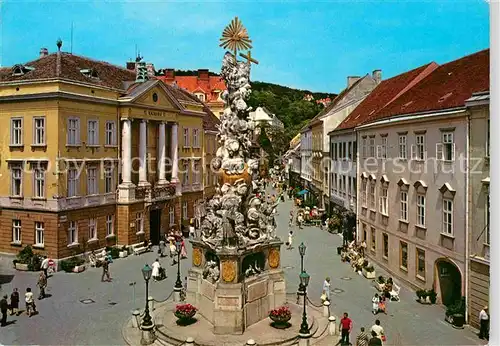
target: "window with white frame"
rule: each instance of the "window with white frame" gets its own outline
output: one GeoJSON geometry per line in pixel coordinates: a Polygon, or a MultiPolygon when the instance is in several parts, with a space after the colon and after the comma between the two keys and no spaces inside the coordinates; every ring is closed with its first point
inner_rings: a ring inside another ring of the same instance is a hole
{"type": "Polygon", "coordinates": [[[79,179],[78,172],[76,168],[71,168],[68,170],[67,177],[67,197],[71,197],[78,196],[78,192],[79,179]]]}
{"type": "Polygon", "coordinates": [[[20,197],[23,195],[22,186],[22,180],[23,174],[22,165],[20,164],[13,165],[15,164],[11,165],[11,196],[20,197]]]}
{"type": "Polygon", "coordinates": [[[363,137],[362,140],[362,155],[363,157],[367,157],[367,137],[363,137]]]}
{"type": "Polygon", "coordinates": [[[35,222],[35,246],[44,246],[44,223],[42,222],[35,222]]]}
{"type": "Polygon", "coordinates": [[[412,147],[413,149],[412,158],[418,160],[424,160],[425,158],[425,134],[417,134],[415,138],[416,139],[416,143],[414,147],[412,147]]]}
{"type": "Polygon", "coordinates": [[[194,184],[200,184],[201,182],[201,165],[199,160],[197,160],[193,162],[194,178],[194,184]]]}
{"type": "Polygon", "coordinates": [[[398,142],[399,154],[399,158],[402,159],[407,159],[407,135],[399,135],[398,142]]]}
{"type": "Polygon", "coordinates": [[[105,145],[109,146],[113,146],[117,145],[116,125],[116,121],[106,121],[105,126],[105,145]]]}
{"type": "Polygon", "coordinates": [[[367,206],[367,180],[363,178],[362,180],[361,191],[361,196],[362,206],[366,208],[367,206]]]}
{"type": "Polygon", "coordinates": [[[175,211],[174,207],[169,207],[169,225],[172,226],[175,224],[175,211]]]}
{"type": "Polygon", "coordinates": [[[21,220],[15,219],[13,220],[12,221],[12,242],[17,244],[21,244],[22,240],[21,235],[22,228],[21,227],[21,220]]]}
{"type": "Polygon", "coordinates": [[[142,212],[137,212],[136,215],[135,225],[136,229],[136,233],[144,233],[144,213],[142,212]]]}
{"type": "Polygon", "coordinates": [[[80,119],[78,118],[68,118],[67,127],[67,145],[79,145],[80,143],[80,119]]]}
{"type": "Polygon", "coordinates": [[[443,132],[442,135],[442,143],[437,143],[436,146],[436,158],[439,160],[448,161],[452,161],[454,160],[455,152],[455,146],[453,138],[453,132],[443,132]]]}
{"type": "Polygon", "coordinates": [[[408,222],[408,195],[407,191],[400,191],[400,220],[408,222]]]}
{"type": "Polygon", "coordinates": [[[32,195],[36,198],[45,198],[45,169],[42,167],[35,167],[33,170],[34,194],[32,195]]]}
{"type": "Polygon", "coordinates": [[[182,203],[182,216],[183,220],[187,220],[188,218],[188,204],[186,201],[182,203]]]}
{"type": "Polygon", "coordinates": [[[113,193],[115,190],[114,184],[113,169],[111,166],[106,166],[104,169],[104,177],[105,193],[113,193]]]}
{"type": "Polygon", "coordinates": [[[490,245],[490,199],[489,186],[485,196],[486,201],[485,212],[485,244],[486,244],[490,245]]]}
{"type": "Polygon", "coordinates": [[[380,189],[379,206],[379,210],[382,214],[387,216],[388,214],[388,190],[387,186],[382,185],[380,189]]]}
{"type": "Polygon", "coordinates": [[[183,162],[183,179],[182,184],[184,185],[188,185],[189,183],[189,161],[185,160],[183,162]]]}
{"type": "Polygon", "coordinates": [[[68,245],[77,244],[78,242],[78,225],[76,221],[69,221],[68,228],[68,245]]]}
{"type": "Polygon", "coordinates": [[[95,167],[88,167],[87,170],[87,195],[95,195],[99,193],[98,188],[97,172],[97,168],[95,167]]]}
{"type": "Polygon", "coordinates": [[[375,152],[375,136],[371,136],[369,139],[369,157],[370,157],[374,158],[376,153],[375,152]]]}
{"type": "Polygon", "coordinates": [[[183,145],[185,148],[189,148],[190,147],[189,136],[189,128],[183,128],[183,145]]]}
{"type": "Polygon", "coordinates": [[[452,235],[453,233],[453,201],[452,199],[444,198],[443,201],[443,233],[445,234],[452,235]]]}
{"type": "Polygon", "coordinates": [[[22,146],[23,144],[23,119],[21,118],[12,118],[11,121],[11,129],[10,144],[14,146],[22,146]]]}
{"type": "Polygon", "coordinates": [[[376,208],[375,191],[375,183],[371,182],[369,184],[369,195],[370,209],[375,210],[376,208]]]}
{"type": "Polygon", "coordinates": [[[425,227],[426,221],[426,196],[423,194],[418,193],[420,194],[417,194],[417,220],[416,224],[419,226],[425,227]]]}
{"type": "Polygon", "coordinates": [[[114,235],[114,215],[107,215],[106,218],[106,236],[108,237],[114,235]]]}
{"type": "Polygon", "coordinates": [[[385,136],[381,138],[381,143],[382,143],[380,147],[380,158],[385,159],[387,158],[387,136],[385,136]]]}
{"type": "Polygon", "coordinates": [[[95,218],[90,218],[88,224],[88,230],[89,232],[88,236],[88,240],[96,240],[98,239],[97,230],[97,219],[95,218]]]}
{"type": "Polygon", "coordinates": [[[36,145],[44,145],[46,144],[45,135],[45,117],[34,117],[33,120],[33,144],[36,145]]]}
{"type": "Polygon", "coordinates": [[[98,120],[88,120],[87,127],[87,145],[90,146],[95,146],[99,144],[98,141],[98,120]]]}
{"type": "Polygon", "coordinates": [[[192,130],[193,142],[193,148],[199,148],[200,146],[199,129],[194,129],[192,130]]]}

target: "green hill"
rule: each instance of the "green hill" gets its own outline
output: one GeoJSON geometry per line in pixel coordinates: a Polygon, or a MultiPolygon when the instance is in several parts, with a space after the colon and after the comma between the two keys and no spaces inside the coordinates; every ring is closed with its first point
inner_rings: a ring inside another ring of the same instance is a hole
{"type": "Polygon", "coordinates": [[[263,106],[278,117],[285,124],[285,136],[288,143],[307,122],[319,113],[325,107],[321,104],[317,104],[315,101],[329,96],[331,100],[337,95],[330,93],[313,92],[306,90],[300,90],[291,88],[284,86],[263,82],[255,81],[251,82],[252,88],[252,92],[247,103],[254,109],[259,106],[263,106]],[[310,94],[314,97],[314,101],[306,101],[303,99],[306,94],[310,94]]]}

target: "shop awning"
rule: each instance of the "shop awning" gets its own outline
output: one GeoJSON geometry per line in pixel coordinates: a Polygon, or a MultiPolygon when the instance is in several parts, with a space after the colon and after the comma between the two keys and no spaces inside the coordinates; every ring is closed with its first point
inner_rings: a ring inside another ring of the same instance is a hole
{"type": "Polygon", "coordinates": [[[297,193],[297,195],[301,196],[309,192],[307,189],[305,189],[297,193]]]}

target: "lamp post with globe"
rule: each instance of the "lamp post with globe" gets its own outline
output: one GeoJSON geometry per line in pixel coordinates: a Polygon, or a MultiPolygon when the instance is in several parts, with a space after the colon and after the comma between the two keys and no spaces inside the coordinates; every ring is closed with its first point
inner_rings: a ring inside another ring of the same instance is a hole
{"type": "Polygon", "coordinates": [[[177,258],[177,276],[176,281],[174,287],[174,299],[177,303],[181,301],[181,292],[183,287],[180,275],[180,259],[181,255],[182,245],[181,241],[177,240],[176,242],[177,258]]]}
{"type": "Polygon", "coordinates": [[[310,275],[306,272],[304,271],[303,270],[299,276],[301,284],[304,290],[303,291],[303,309],[302,322],[300,328],[299,334],[304,336],[308,336],[309,334],[309,328],[307,320],[306,306],[307,292],[307,287],[310,279],[310,275]]]}
{"type": "MultiPolygon", "coordinates": [[[[298,248],[301,259],[301,269],[300,273],[303,273],[304,271],[304,258],[306,250],[306,247],[304,243],[302,242],[299,246],[298,248]]],[[[305,293],[305,289],[303,285],[302,281],[299,281],[299,287],[297,293],[297,304],[299,304],[300,296],[304,294],[305,293]]]]}

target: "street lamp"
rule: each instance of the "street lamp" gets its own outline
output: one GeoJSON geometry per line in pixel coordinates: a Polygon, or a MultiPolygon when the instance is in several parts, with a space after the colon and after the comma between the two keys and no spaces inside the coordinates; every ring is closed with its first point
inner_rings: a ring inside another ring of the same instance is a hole
{"type": "MultiPolygon", "coordinates": [[[[299,246],[298,248],[301,259],[301,269],[300,273],[304,273],[304,269],[303,262],[306,250],[306,247],[304,243],[302,242],[299,246]]],[[[297,304],[299,304],[300,295],[302,295],[305,291],[305,290],[301,281],[299,281],[299,286],[297,294],[297,304]]]]}
{"type": "Polygon", "coordinates": [[[309,282],[310,276],[307,272],[303,271],[299,276],[301,284],[302,285],[304,289],[303,294],[303,311],[302,322],[301,324],[299,333],[303,335],[308,335],[309,333],[309,328],[307,320],[306,307],[307,292],[306,290],[309,282]]]}
{"type": "Polygon", "coordinates": [[[182,245],[180,240],[176,241],[177,259],[177,278],[175,283],[174,290],[179,291],[179,293],[182,289],[182,282],[180,276],[180,257],[182,245]]]}
{"type": "Polygon", "coordinates": [[[145,315],[143,319],[142,326],[149,327],[153,325],[152,319],[149,312],[148,296],[148,284],[152,274],[152,268],[147,264],[146,263],[142,270],[143,277],[145,281],[146,285],[146,300],[145,311],[145,315]]]}

